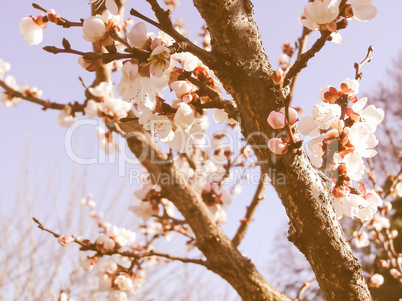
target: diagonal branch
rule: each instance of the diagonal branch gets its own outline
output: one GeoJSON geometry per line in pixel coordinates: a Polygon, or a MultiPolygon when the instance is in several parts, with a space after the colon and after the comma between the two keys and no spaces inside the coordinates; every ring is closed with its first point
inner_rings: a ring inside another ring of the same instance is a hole
{"type": "MultiPolygon", "coordinates": [[[[305,53],[307,45],[307,41],[309,36],[309,34],[311,31],[307,28],[303,26],[302,36],[298,39],[298,52],[296,61],[300,60],[302,54],[305,53]]],[[[300,73],[298,73],[298,74],[294,76],[289,86],[289,95],[293,95],[297,80],[300,73]]]]}
{"type": "Polygon", "coordinates": [[[200,81],[191,76],[186,78],[193,84],[199,88],[197,94],[200,96],[208,96],[212,101],[201,104],[201,108],[213,108],[224,109],[227,114],[231,118],[237,119],[239,116],[239,112],[236,104],[233,100],[225,99],[223,98],[221,93],[207,85],[207,84],[200,81]]]}
{"type": "Polygon", "coordinates": [[[20,98],[39,105],[44,107],[41,109],[45,110],[49,109],[62,110],[68,105],[72,108],[72,112],[83,112],[85,107],[85,105],[77,102],[65,104],[58,103],[54,102],[50,102],[49,100],[44,100],[37,97],[27,91],[23,92],[20,92],[7,85],[4,81],[0,80],[0,85],[6,92],[9,96],[13,98],[13,97],[20,98]]]}
{"type": "MultiPolygon", "coordinates": [[[[108,252],[99,252],[99,250],[96,246],[96,243],[90,243],[89,240],[85,240],[84,239],[85,243],[71,235],[71,241],[81,246],[80,250],[85,251],[94,251],[100,256],[108,255],[109,256],[117,254],[125,257],[134,258],[137,260],[141,258],[154,256],[159,257],[165,258],[171,260],[179,261],[185,263],[191,263],[201,265],[209,268],[208,262],[201,259],[197,259],[185,258],[163,253],[156,252],[152,250],[145,252],[125,251],[115,250],[108,252]]],[[[55,238],[59,238],[63,236],[63,235],[57,233],[45,227],[37,218],[33,217],[33,221],[37,224],[37,227],[43,231],[47,232],[54,236],[55,238]]]]}
{"type": "Polygon", "coordinates": [[[260,182],[258,186],[252,201],[250,204],[247,208],[246,214],[243,220],[241,220],[241,224],[232,240],[233,246],[238,247],[243,239],[250,224],[257,207],[261,201],[263,199],[264,199],[263,195],[262,195],[266,187],[266,182],[268,178],[267,174],[263,173],[260,178],[260,182]]]}
{"type": "Polygon", "coordinates": [[[305,68],[307,67],[307,64],[310,59],[314,57],[316,53],[317,53],[323,48],[331,33],[330,31],[323,31],[320,38],[316,40],[316,41],[313,45],[307,52],[303,53],[300,57],[289,70],[285,77],[283,85],[285,87],[290,84],[293,79],[305,68]]]}
{"type": "Polygon", "coordinates": [[[146,0],[151,6],[154,13],[159,22],[156,22],[145,16],[134,9],[131,9],[130,14],[139,18],[145,21],[163,31],[173,38],[177,43],[176,47],[182,51],[187,51],[195,55],[205,63],[207,64],[211,64],[216,60],[211,53],[199,47],[193,43],[177,31],[174,27],[171,21],[167,12],[158,4],[156,0],[146,0]]]}
{"type": "Polygon", "coordinates": [[[168,254],[160,253],[152,250],[148,252],[140,255],[140,257],[146,257],[155,256],[165,258],[171,260],[179,261],[185,263],[191,263],[205,266],[205,267],[209,268],[209,265],[207,261],[200,259],[196,259],[186,258],[175,256],[168,254]]]}
{"type": "MultiPolygon", "coordinates": [[[[163,195],[173,203],[181,213],[195,234],[197,247],[202,251],[206,258],[210,270],[218,274],[232,285],[245,300],[252,293],[260,299],[247,299],[251,300],[289,300],[286,296],[273,287],[259,274],[250,260],[242,256],[222,230],[213,220],[200,194],[194,190],[182,176],[180,171],[175,164],[156,144],[151,134],[138,124],[138,120],[130,120],[119,124],[122,130],[127,133],[125,137],[130,149],[149,172],[154,182],[161,186],[163,195]]],[[[131,111],[128,118],[133,117],[131,111]]]]}

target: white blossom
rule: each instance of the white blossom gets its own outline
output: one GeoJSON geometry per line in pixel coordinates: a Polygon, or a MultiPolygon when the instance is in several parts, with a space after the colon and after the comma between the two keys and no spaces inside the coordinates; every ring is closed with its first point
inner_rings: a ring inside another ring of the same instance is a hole
{"type": "Polygon", "coordinates": [[[380,287],[384,282],[384,278],[381,274],[375,273],[377,274],[372,275],[370,279],[370,286],[375,287],[380,287]]]}
{"type": "MultiPolygon", "coordinates": [[[[12,97],[4,90],[0,92],[0,102],[2,102],[5,107],[8,108],[14,107],[21,103],[23,99],[15,97],[12,97]]],[[[19,86],[17,84],[16,80],[13,76],[9,75],[7,75],[4,81],[9,87],[15,90],[19,90],[19,86]]]]}
{"type": "Polygon", "coordinates": [[[99,103],[91,99],[92,100],[88,100],[88,101],[85,108],[84,109],[85,114],[89,117],[87,118],[93,118],[97,116],[98,116],[99,108],[99,103]]]}
{"type": "Polygon", "coordinates": [[[120,275],[116,277],[115,281],[114,281],[118,288],[123,291],[129,291],[131,290],[133,286],[133,282],[132,279],[129,278],[124,275],[120,275]]]}
{"type": "Polygon", "coordinates": [[[371,148],[375,147],[379,143],[375,136],[367,125],[363,123],[358,122],[351,127],[349,131],[349,141],[354,145],[356,153],[365,158],[370,158],[374,157],[377,152],[371,148]]]}
{"type": "Polygon", "coordinates": [[[112,274],[116,271],[118,267],[116,263],[116,262],[109,258],[105,257],[101,257],[100,259],[99,257],[97,264],[96,264],[98,271],[102,272],[106,272],[112,274]]]}
{"type": "Polygon", "coordinates": [[[192,108],[187,104],[182,102],[181,104],[180,102],[176,113],[175,114],[174,121],[184,129],[190,127],[193,123],[195,119],[194,112],[192,108]]]}
{"type": "Polygon", "coordinates": [[[101,272],[97,274],[98,282],[98,289],[103,292],[104,291],[108,291],[110,288],[111,290],[112,284],[111,279],[108,274],[101,272]]]}
{"type": "Polygon", "coordinates": [[[317,29],[319,27],[316,25],[324,25],[331,22],[335,20],[339,14],[339,8],[340,0],[315,0],[315,1],[307,3],[304,10],[304,17],[306,18],[301,20],[303,25],[313,30],[317,29]]]}
{"type": "Polygon", "coordinates": [[[363,232],[359,234],[356,230],[353,234],[354,238],[353,242],[357,248],[363,248],[369,246],[370,243],[369,238],[367,233],[363,231],[363,232]]]}
{"type": "Polygon", "coordinates": [[[42,42],[43,38],[43,26],[39,25],[38,24],[32,17],[25,17],[20,21],[19,25],[19,29],[20,31],[23,35],[26,42],[30,45],[36,45],[42,42]]]}
{"type": "Polygon", "coordinates": [[[128,299],[127,293],[119,290],[115,290],[109,293],[108,301],[127,301],[128,299]]]}
{"type": "Polygon", "coordinates": [[[0,58],[0,79],[2,79],[4,74],[10,70],[11,69],[11,65],[7,62],[6,62],[0,58]]]}
{"type": "Polygon", "coordinates": [[[61,110],[58,116],[57,120],[60,126],[64,127],[68,127],[77,119],[71,114],[72,110],[71,107],[67,105],[68,106],[65,106],[63,110],[61,110]]]}
{"type": "Polygon", "coordinates": [[[97,42],[102,39],[103,39],[106,33],[106,26],[104,22],[99,15],[95,16],[91,16],[84,20],[83,24],[82,31],[84,35],[83,38],[88,41],[93,42],[97,42]]]}
{"type": "Polygon", "coordinates": [[[161,77],[162,76],[164,71],[169,68],[170,64],[170,49],[165,46],[161,45],[158,45],[152,52],[149,59],[151,63],[150,70],[151,74],[157,77],[161,77]]]}
{"type": "Polygon", "coordinates": [[[381,109],[377,108],[373,105],[370,105],[365,108],[364,108],[368,100],[367,97],[363,97],[353,104],[352,109],[355,113],[359,114],[361,119],[360,122],[364,123],[370,130],[373,134],[375,132],[378,124],[381,123],[384,118],[384,111],[381,109]]]}
{"type": "Polygon", "coordinates": [[[354,18],[358,20],[363,22],[368,21],[372,19],[376,16],[377,12],[377,11],[376,7],[372,5],[372,0],[350,0],[351,8],[352,6],[353,14],[354,18]]]}
{"type": "Polygon", "coordinates": [[[188,52],[184,52],[180,53],[175,53],[173,56],[174,59],[178,60],[185,71],[190,72],[191,72],[196,68],[202,64],[200,60],[195,56],[192,54],[188,52]]]}

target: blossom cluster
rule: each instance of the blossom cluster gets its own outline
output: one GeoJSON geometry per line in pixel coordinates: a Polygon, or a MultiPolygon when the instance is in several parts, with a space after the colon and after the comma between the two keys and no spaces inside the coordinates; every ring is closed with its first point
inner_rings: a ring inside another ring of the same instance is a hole
{"type": "Polygon", "coordinates": [[[357,217],[363,220],[371,220],[378,206],[382,205],[382,200],[375,191],[367,191],[363,183],[355,189],[353,182],[361,182],[366,169],[363,158],[371,158],[377,153],[373,148],[379,143],[374,134],[378,124],[384,119],[384,112],[373,105],[366,106],[368,100],[366,96],[357,100],[359,84],[357,80],[346,78],[340,85],[338,90],[332,86],[326,86],[321,89],[319,96],[322,101],[315,106],[312,113],[313,117],[306,117],[300,120],[298,127],[299,132],[313,138],[308,145],[311,152],[311,161],[315,165],[332,171],[334,203],[336,213],[339,219],[344,215],[350,217],[357,217]]]}
{"type": "Polygon", "coordinates": [[[93,200],[91,196],[81,201],[82,205],[88,206],[91,210],[90,215],[98,225],[99,233],[98,237],[92,242],[87,238],[58,235],[58,242],[63,246],[73,242],[79,244],[82,250],[90,252],[91,254],[82,255],[80,259],[80,265],[84,271],[89,272],[96,270],[96,274],[98,281],[98,289],[102,292],[108,292],[108,301],[123,301],[128,300],[130,294],[137,294],[140,290],[145,280],[145,270],[153,266],[153,261],[148,258],[137,258],[136,264],[133,264],[133,258],[152,247],[149,245],[145,247],[139,243],[134,244],[136,237],[136,233],[124,228],[114,226],[102,220],[102,214],[97,214],[95,210],[96,203],[93,200]]]}
{"type": "Polygon", "coordinates": [[[301,17],[301,23],[310,30],[326,30],[332,32],[331,36],[333,42],[340,43],[342,42],[342,38],[339,33],[338,30],[346,28],[350,20],[368,21],[374,18],[377,12],[376,7],[372,5],[372,0],[348,0],[345,5],[341,6],[341,0],[315,0],[306,4],[304,11],[301,17]]]}
{"type": "MultiPolygon", "coordinates": [[[[180,171],[180,175],[183,182],[190,186],[201,195],[214,220],[218,224],[222,224],[226,222],[226,212],[232,200],[232,195],[239,192],[239,190],[235,182],[230,189],[227,184],[234,170],[240,169],[244,171],[252,165],[248,159],[252,154],[251,148],[246,146],[242,148],[237,156],[235,156],[232,146],[225,141],[226,133],[221,132],[214,135],[211,142],[213,151],[204,148],[202,144],[193,145],[186,154],[182,154],[175,162],[180,171]]],[[[146,225],[142,232],[154,235],[167,235],[173,231],[193,237],[191,229],[183,223],[175,224],[175,212],[174,207],[170,201],[163,197],[160,186],[156,183],[163,183],[165,179],[155,179],[150,175],[143,173],[141,181],[143,186],[133,194],[137,200],[137,204],[129,208],[139,217],[143,219],[146,225]],[[161,215],[167,218],[173,218],[170,223],[160,219],[161,215]],[[154,221],[151,217],[157,217],[154,221]]],[[[171,181],[170,178],[165,181],[171,181]]]]}
{"type": "MultiPolygon", "coordinates": [[[[368,249],[373,253],[377,254],[372,264],[372,271],[369,277],[369,285],[373,288],[378,288],[388,281],[396,281],[402,284],[402,254],[397,252],[394,246],[394,242],[399,234],[397,230],[392,230],[391,222],[387,215],[393,210],[391,201],[386,201],[380,212],[377,213],[370,222],[363,223],[360,228],[353,233],[352,241],[354,246],[357,248],[368,249]]],[[[399,198],[398,192],[396,190],[391,193],[391,197],[399,198]]]]}
{"type": "MultiPolygon", "coordinates": [[[[15,78],[11,75],[7,75],[4,80],[4,82],[8,87],[14,91],[21,93],[22,95],[26,97],[30,96],[39,97],[42,95],[42,91],[35,87],[33,87],[23,84],[18,84],[15,78]]],[[[0,102],[7,108],[14,107],[22,102],[22,98],[18,97],[13,93],[10,93],[5,90],[0,91],[0,102]]],[[[11,69],[11,65],[7,62],[3,61],[0,57],[0,80],[3,80],[4,74],[11,69]]]]}
{"type": "MultiPolygon", "coordinates": [[[[298,123],[298,133],[314,138],[307,144],[311,152],[310,159],[315,166],[331,171],[333,186],[332,193],[334,197],[334,208],[339,219],[344,215],[350,217],[357,217],[363,220],[370,220],[383,201],[375,191],[367,191],[363,183],[355,189],[353,182],[361,182],[366,169],[363,158],[371,158],[377,153],[373,148],[379,143],[374,134],[378,124],[384,119],[384,112],[373,105],[366,106],[368,99],[364,97],[358,100],[356,96],[359,88],[359,81],[347,78],[340,84],[339,89],[329,85],[322,88],[319,94],[320,102],[316,104],[312,112],[312,116],[302,118],[298,123]]],[[[280,110],[271,112],[267,119],[269,127],[277,132],[277,136],[269,140],[268,145],[271,151],[280,155],[287,153],[290,145],[289,131],[283,131],[289,121],[290,133],[296,136],[295,124],[298,120],[298,115],[295,109],[290,108],[286,119],[285,108],[280,110]]]]}

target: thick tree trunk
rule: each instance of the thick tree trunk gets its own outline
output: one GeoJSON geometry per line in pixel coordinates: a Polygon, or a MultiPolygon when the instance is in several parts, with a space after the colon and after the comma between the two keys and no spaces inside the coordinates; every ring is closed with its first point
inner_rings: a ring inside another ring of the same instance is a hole
{"type": "Polygon", "coordinates": [[[179,171],[164,152],[156,145],[151,134],[135,121],[120,123],[121,129],[127,133],[126,137],[130,150],[140,159],[142,164],[148,171],[156,182],[162,186],[162,192],[165,197],[174,203],[191,227],[196,236],[197,247],[201,250],[207,259],[207,267],[229,282],[244,300],[290,300],[287,296],[280,292],[267,282],[258,272],[249,259],[245,257],[235,248],[219,226],[213,221],[206,206],[201,198],[181,176],[179,171]]]}
{"type": "Polygon", "coordinates": [[[328,179],[312,166],[306,154],[298,155],[289,154],[275,157],[266,149],[267,139],[270,135],[266,119],[271,111],[283,106],[282,100],[276,96],[277,92],[270,79],[272,69],[262,45],[258,28],[253,18],[252,3],[247,0],[220,0],[214,1],[194,0],[194,4],[206,22],[211,35],[212,53],[216,61],[209,64],[223,84],[227,92],[231,94],[238,106],[241,113],[241,126],[243,134],[255,146],[264,146],[255,149],[258,158],[264,162],[276,179],[282,178],[284,181],[272,181],[285,207],[290,220],[289,238],[307,258],[315,273],[319,284],[327,300],[372,300],[362,274],[362,269],[352,252],[334,212],[328,179]]]}
{"type": "MultiPolygon", "coordinates": [[[[244,300],[255,301],[290,301],[291,299],[268,283],[265,279],[256,269],[250,260],[241,254],[224,233],[222,229],[213,221],[209,212],[200,195],[191,188],[182,176],[172,160],[159,148],[150,132],[145,130],[136,119],[131,121],[119,123],[119,128],[125,132],[124,136],[130,149],[140,162],[147,170],[156,183],[161,184],[163,196],[172,201],[191,227],[196,237],[196,243],[207,259],[206,267],[228,281],[244,300]]],[[[111,70],[104,65],[97,69],[93,87],[104,81],[111,81],[111,70]]],[[[125,0],[117,1],[121,14],[124,9],[125,0]]],[[[132,111],[127,118],[135,117],[132,111]]],[[[92,14],[96,13],[92,8],[92,14]]]]}

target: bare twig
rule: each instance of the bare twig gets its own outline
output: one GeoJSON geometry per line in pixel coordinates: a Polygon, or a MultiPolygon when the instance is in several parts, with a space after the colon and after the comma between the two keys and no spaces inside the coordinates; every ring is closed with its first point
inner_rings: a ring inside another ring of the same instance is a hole
{"type": "Polygon", "coordinates": [[[357,80],[361,80],[363,76],[363,73],[360,72],[360,70],[366,63],[371,62],[372,58],[372,56],[371,55],[374,50],[373,45],[369,46],[368,51],[366,56],[360,64],[356,62],[354,65],[355,70],[356,68],[356,72],[355,79],[357,80]]]}
{"type": "MultiPolygon", "coordinates": [[[[309,33],[312,31],[307,28],[303,26],[302,36],[298,39],[298,53],[296,61],[299,61],[301,57],[301,56],[306,50],[307,42],[309,35],[309,33]]],[[[289,94],[292,95],[293,95],[294,90],[298,77],[299,73],[295,75],[289,86],[289,94]]]]}
{"type": "Polygon", "coordinates": [[[101,59],[108,62],[118,59],[133,58],[137,58],[141,54],[145,59],[145,56],[148,57],[148,54],[142,52],[133,54],[129,53],[125,54],[121,53],[101,53],[85,52],[79,51],[72,49],[64,49],[58,48],[54,46],[46,46],[42,48],[48,52],[55,54],[62,53],[69,53],[83,56],[84,59],[88,60],[92,60],[101,59]]]}
{"type": "MultiPolygon", "coordinates": [[[[73,22],[61,17],[59,17],[55,23],[56,24],[61,26],[64,28],[77,27],[81,27],[83,26],[83,22],[82,21],[78,22],[73,22]]],[[[35,3],[31,3],[34,8],[44,12],[47,13],[47,10],[35,3]]]]}
{"type": "Polygon", "coordinates": [[[286,75],[283,85],[284,87],[288,86],[291,82],[303,69],[307,67],[307,64],[310,59],[314,57],[316,53],[320,51],[323,47],[331,34],[331,32],[329,31],[323,31],[322,33],[321,31],[321,36],[313,45],[308,51],[302,54],[301,55],[299,59],[295,62],[286,75]]]}
{"type": "Polygon", "coordinates": [[[4,81],[0,80],[0,85],[6,92],[10,97],[15,97],[27,100],[28,101],[43,106],[42,110],[52,109],[59,110],[63,110],[67,105],[71,107],[72,108],[72,112],[83,112],[85,107],[85,105],[77,102],[65,104],[55,103],[56,102],[51,102],[48,100],[44,100],[34,96],[32,93],[20,92],[15,90],[6,84],[4,81]]]}
{"type": "Polygon", "coordinates": [[[302,296],[311,286],[316,280],[316,278],[313,278],[312,280],[304,282],[303,285],[299,291],[297,295],[295,300],[293,301],[300,301],[302,297],[302,296]]]}
{"type": "Polygon", "coordinates": [[[252,201],[248,207],[244,218],[241,222],[241,224],[232,240],[232,244],[236,247],[238,247],[245,235],[249,225],[252,220],[253,215],[258,205],[263,198],[264,198],[262,194],[266,188],[267,174],[263,173],[260,178],[260,182],[258,186],[252,201]]]}
{"type": "Polygon", "coordinates": [[[34,217],[32,217],[33,221],[37,224],[38,228],[51,234],[56,238],[59,238],[61,235],[54,232],[44,227],[42,223],[37,219],[34,217]]]}
{"type": "MultiPolygon", "coordinates": [[[[95,243],[83,243],[72,236],[73,242],[81,246],[80,250],[85,251],[92,251],[96,252],[97,256],[101,257],[106,255],[110,256],[111,255],[120,255],[126,257],[132,258],[138,261],[141,258],[154,256],[161,257],[172,260],[180,261],[184,263],[192,263],[202,265],[208,267],[209,265],[207,261],[200,259],[196,259],[184,258],[162,253],[156,252],[152,250],[145,252],[125,251],[115,250],[108,252],[102,252],[97,248],[95,243]]],[[[62,235],[56,233],[48,229],[37,219],[33,217],[34,222],[37,223],[39,229],[40,229],[51,234],[56,238],[58,238],[62,235]]]]}
{"type": "Polygon", "coordinates": [[[210,266],[206,263],[208,262],[200,259],[195,259],[185,258],[174,256],[167,254],[155,252],[152,250],[148,252],[140,255],[142,257],[147,257],[154,256],[161,257],[172,260],[184,262],[182,263],[190,263],[202,265],[206,267],[210,266]]]}

